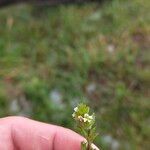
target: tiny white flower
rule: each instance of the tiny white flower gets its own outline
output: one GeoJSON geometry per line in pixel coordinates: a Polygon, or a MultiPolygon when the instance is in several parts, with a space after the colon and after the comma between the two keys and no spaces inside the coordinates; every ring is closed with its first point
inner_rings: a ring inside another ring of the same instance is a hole
{"type": "Polygon", "coordinates": [[[92,122],[90,121],[94,119],[92,115],[91,117],[90,115],[86,113],[85,115],[84,113],[84,117],[88,119],[89,121],[87,122],[92,122]]]}
{"type": "Polygon", "coordinates": [[[82,116],[78,116],[78,119],[83,119],[83,117],[82,116]]]}
{"type": "Polygon", "coordinates": [[[91,121],[93,120],[88,120],[89,123],[93,122],[91,121]]]}
{"type": "Polygon", "coordinates": [[[93,120],[93,116],[89,116],[88,118],[92,120],[93,120]]]}
{"type": "Polygon", "coordinates": [[[89,114],[85,113],[87,114],[84,114],[84,117],[87,118],[89,117],[89,114]]]}
{"type": "Polygon", "coordinates": [[[75,113],[74,114],[73,112],[72,117],[75,117],[75,113]]]}
{"type": "Polygon", "coordinates": [[[78,120],[81,122],[84,122],[84,118],[82,116],[78,116],[78,120]]]}
{"type": "Polygon", "coordinates": [[[87,118],[83,118],[83,121],[86,122],[89,120],[87,118]]]}
{"type": "Polygon", "coordinates": [[[75,107],[74,110],[76,113],[78,111],[78,107],[75,107]]]}

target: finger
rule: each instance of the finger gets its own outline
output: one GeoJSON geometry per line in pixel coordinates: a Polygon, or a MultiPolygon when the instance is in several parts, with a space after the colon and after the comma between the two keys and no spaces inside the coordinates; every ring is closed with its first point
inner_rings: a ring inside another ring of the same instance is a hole
{"type": "Polygon", "coordinates": [[[0,150],[13,150],[13,146],[14,148],[13,143],[11,136],[11,134],[10,121],[9,123],[8,119],[0,119],[0,150]]]}
{"type": "Polygon", "coordinates": [[[80,150],[80,145],[82,140],[83,142],[83,138],[74,132],[68,129],[56,126],[43,123],[42,123],[28,119],[18,117],[20,118],[11,118],[15,121],[11,121],[14,122],[11,124],[12,138],[15,149],[24,150],[63,150],[61,149],[68,150],[80,150]]]}

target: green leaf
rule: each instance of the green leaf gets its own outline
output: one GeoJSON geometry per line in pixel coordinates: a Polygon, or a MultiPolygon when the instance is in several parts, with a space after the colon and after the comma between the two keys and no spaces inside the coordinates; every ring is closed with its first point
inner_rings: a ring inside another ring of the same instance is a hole
{"type": "Polygon", "coordinates": [[[89,108],[87,105],[81,103],[81,104],[78,105],[78,114],[82,116],[83,115],[87,113],[88,114],[90,109],[89,108]]]}
{"type": "Polygon", "coordinates": [[[87,130],[83,130],[85,129],[79,126],[77,128],[78,130],[81,134],[83,136],[86,138],[88,135],[86,131],[87,130]]]}
{"type": "Polygon", "coordinates": [[[91,140],[93,143],[94,139],[98,136],[98,133],[96,131],[96,127],[95,127],[91,129],[89,135],[90,142],[91,140]]]}

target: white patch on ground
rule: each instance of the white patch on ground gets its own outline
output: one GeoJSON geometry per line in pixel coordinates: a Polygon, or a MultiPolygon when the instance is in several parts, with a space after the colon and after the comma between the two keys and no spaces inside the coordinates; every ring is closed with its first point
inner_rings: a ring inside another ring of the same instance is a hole
{"type": "Polygon", "coordinates": [[[111,144],[112,150],[118,150],[120,145],[118,141],[114,139],[113,140],[111,144]]]}
{"type": "Polygon", "coordinates": [[[113,140],[112,136],[110,135],[104,135],[102,138],[104,142],[104,143],[109,144],[111,144],[113,140]]]}
{"type": "Polygon", "coordinates": [[[100,12],[96,11],[98,12],[93,13],[88,17],[90,21],[99,21],[100,20],[102,16],[100,12]]]}
{"type": "Polygon", "coordinates": [[[110,46],[109,44],[107,48],[108,52],[113,53],[115,50],[115,46],[112,44],[110,44],[110,46]]]}
{"type": "Polygon", "coordinates": [[[96,84],[95,83],[90,83],[86,88],[86,92],[87,90],[88,94],[92,94],[96,89],[96,84]]]}
{"type": "Polygon", "coordinates": [[[104,143],[110,146],[112,150],[118,150],[120,146],[120,143],[110,135],[104,135],[102,138],[104,143]]]}
{"type": "Polygon", "coordinates": [[[18,105],[18,101],[19,100],[15,99],[10,101],[9,110],[14,113],[17,112],[19,112],[20,108],[19,103],[18,105]]]}
{"type": "Polygon", "coordinates": [[[52,102],[56,104],[62,104],[62,94],[57,90],[53,90],[50,92],[50,96],[49,96],[52,102]]]}

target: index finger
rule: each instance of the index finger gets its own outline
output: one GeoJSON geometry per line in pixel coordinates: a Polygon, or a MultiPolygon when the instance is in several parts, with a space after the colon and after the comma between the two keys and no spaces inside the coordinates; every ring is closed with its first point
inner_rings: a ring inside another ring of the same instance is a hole
{"type": "Polygon", "coordinates": [[[81,136],[74,132],[68,129],[60,127],[54,125],[50,125],[45,123],[43,123],[36,121],[31,120],[26,118],[18,117],[9,117],[11,118],[7,118],[0,122],[0,124],[4,124],[3,125],[10,123],[11,137],[12,142],[15,150],[61,150],[80,150],[80,147],[81,141],[85,140],[81,137],[81,136]]]}

